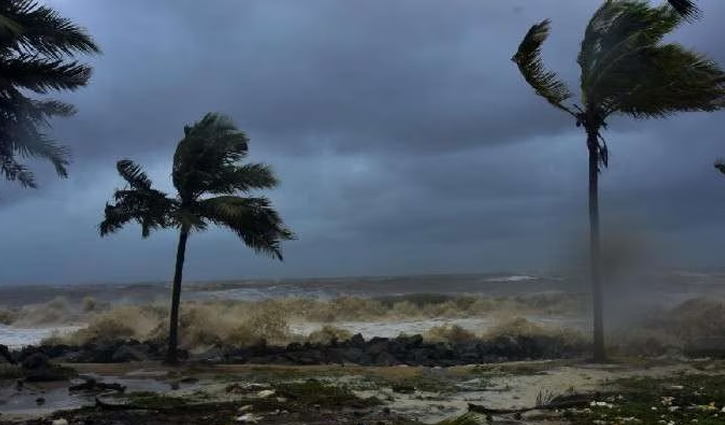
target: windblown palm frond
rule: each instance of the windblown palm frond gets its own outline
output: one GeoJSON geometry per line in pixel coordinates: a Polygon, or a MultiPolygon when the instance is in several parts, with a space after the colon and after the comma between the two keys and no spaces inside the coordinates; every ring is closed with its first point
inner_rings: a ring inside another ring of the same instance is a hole
{"type": "Polygon", "coordinates": [[[175,153],[172,174],[174,185],[179,192],[180,197],[185,200],[190,201],[207,192],[216,193],[224,193],[224,186],[236,171],[239,161],[247,156],[249,140],[244,132],[238,129],[229,118],[221,114],[209,113],[204,116],[202,120],[191,126],[184,127],[185,136],[178,145],[175,153]]]}
{"type": "Polygon", "coordinates": [[[105,217],[99,227],[101,236],[118,231],[126,224],[132,221],[136,221],[141,225],[143,237],[148,237],[151,231],[168,227],[176,224],[174,213],[179,209],[177,201],[168,197],[165,193],[152,188],[152,183],[140,166],[129,160],[122,160],[117,163],[118,174],[128,183],[129,188],[116,190],[114,194],[115,204],[106,204],[104,212],[105,217]]]}
{"type": "Polygon", "coordinates": [[[725,174],[725,161],[721,160],[717,160],[719,161],[715,162],[714,167],[723,174],[725,174]]]}
{"type": "Polygon", "coordinates": [[[574,115],[574,112],[563,104],[564,101],[571,98],[572,94],[564,83],[560,81],[556,74],[546,69],[541,58],[541,46],[548,36],[550,24],[549,19],[544,21],[531,27],[520,44],[517,52],[512,59],[517,65],[524,78],[535,91],[539,95],[543,97],[550,103],[556,107],[574,115]]]}
{"type": "Polygon", "coordinates": [[[215,173],[214,177],[208,181],[205,193],[216,195],[232,194],[238,191],[243,192],[248,192],[252,190],[269,189],[276,187],[279,182],[269,165],[258,163],[250,163],[237,166],[231,165],[220,167],[219,171],[215,173]]]}
{"type": "Polygon", "coordinates": [[[610,84],[629,84],[631,79],[615,70],[623,63],[636,63],[638,55],[641,51],[659,43],[664,36],[676,28],[682,20],[680,16],[667,6],[652,8],[643,0],[608,0],[596,12],[588,24],[577,61],[581,68],[581,86],[583,103],[588,104],[601,102],[610,84]]]}
{"type": "Polygon", "coordinates": [[[199,201],[199,212],[202,217],[215,224],[232,230],[245,244],[256,252],[265,254],[283,260],[280,243],[284,240],[292,240],[296,237],[290,230],[285,227],[278,213],[273,209],[269,200],[263,197],[250,197],[220,196],[199,201]]]}
{"type": "Polygon", "coordinates": [[[38,54],[54,58],[59,58],[63,56],[71,56],[76,53],[93,54],[100,53],[100,49],[84,29],[76,25],[70,20],[61,16],[58,12],[33,0],[1,0],[0,4],[3,12],[3,18],[15,24],[22,31],[16,31],[14,37],[1,37],[0,42],[0,49],[11,49],[19,53],[37,52],[38,54]]]}
{"type": "Polygon", "coordinates": [[[682,16],[687,19],[692,20],[699,18],[701,13],[694,0],[668,0],[669,5],[674,9],[682,16]]]}
{"type": "Polygon", "coordinates": [[[48,99],[36,100],[27,97],[28,91],[44,94],[53,91],[75,90],[86,85],[90,77],[91,68],[71,59],[74,53],[100,53],[99,49],[85,31],[51,9],[32,0],[0,0],[0,78],[4,83],[0,98],[0,170],[8,180],[18,180],[23,187],[36,187],[33,174],[15,159],[15,155],[49,160],[60,177],[67,177],[67,167],[69,163],[69,150],[51,140],[43,130],[50,126],[50,119],[56,117],[67,117],[75,113],[75,108],[67,103],[48,99]]]}
{"type": "Polygon", "coordinates": [[[146,190],[151,189],[152,183],[150,179],[140,166],[132,161],[127,159],[124,159],[117,162],[117,170],[119,174],[133,189],[140,190],[146,190]]]}
{"type": "Polygon", "coordinates": [[[614,113],[628,114],[636,118],[655,118],[664,117],[679,111],[712,111],[723,107],[725,99],[725,75],[717,65],[700,54],[689,51],[676,44],[661,44],[663,37],[675,29],[682,21],[682,17],[669,6],[651,7],[644,0],[608,0],[595,14],[589,22],[578,59],[582,71],[581,78],[582,100],[588,111],[596,110],[603,118],[614,113]]]}
{"type": "MultiPolygon", "coordinates": [[[[725,74],[716,63],[695,52],[689,51],[676,44],[670,44],[643,49],[638,56],[631,59],[632,63],[622,63],[614,72],[622,78],[634,79],[638,84],[611,84],[607,90],[606,104],[608,109],[614,112],[627,114],[635,118],[663,118],[678,112],[715,111],[725,107],[725,74]]],[[[615,76],[609,80],[617,80],[615,76]]]]}
{"type": "Polygon", "coordinates": [[[88,66],[73,62],[66,62],[55,59],[37,58],[26,54],[11,58],[6,58],[3,62],[3,66],[0,70],[0,78],[6,81],[12,81],[14,86],[24,88],[34,92],[44,94],[50,91],[75,90],[86,85],[90,77],[91,70],[88,66]]]}
{"type": "Polygon", "coordinates": [[[0,37],[14,37],[18,35],[24,29],[19,24],[6,16],[0,13],[0,37]]]}

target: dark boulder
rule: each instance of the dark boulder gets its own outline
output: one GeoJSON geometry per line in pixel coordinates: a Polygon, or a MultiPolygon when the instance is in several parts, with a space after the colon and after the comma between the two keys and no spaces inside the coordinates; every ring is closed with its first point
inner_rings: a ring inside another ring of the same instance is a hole
{"type": "Polygon", "coordinates": [[[143,361],[148,360],[148,356],[144,351],[143,346],[137,345],[124,344],[117,348],[111,357],[111,362],[118,363],[122,363],[136,361],[143,361]]]}

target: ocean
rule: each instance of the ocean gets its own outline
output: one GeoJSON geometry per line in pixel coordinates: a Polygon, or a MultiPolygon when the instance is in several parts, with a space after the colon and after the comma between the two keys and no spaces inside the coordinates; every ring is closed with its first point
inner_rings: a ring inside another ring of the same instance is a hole
{"type": "MultiPolygon", "coordinates": [[[[324,278],[191,282],[184,282],[181,298],[186,301],[208,302],[241,300],[250,302],[294,298],[321,300],[334,300],[343,297],[413,300],[417,296],[433,294],[450,297],[475,296],[496,298],[532,296],[538,294],[577,294],[586,297],[588,287],[587,280],[582,276],[545,274],[463,274],[408,276],[324,278]]],[[[7,286],[0,287],[0,320],[3,312],[29,311],[34,307],[33,315],[41,318],[19,320],[0,326],[0,344],[16,347],[37,343],[55,333],[68,333],[84,327],[87,316],[65,308],[62,316],[52,304],[76,306],[91,298],[95,304],[110,306],[156,303],[167,306],[170,290],[169,283],[157,283],[7,286]]],[[[609,298],[608,305],[623,311],[638,311],[644,306],[672,306],[694,297],[725,297],[725,273],[668,272],[664,273],[644,273],[611,282],[607,287],[609,298]]],[[[394,321],[369,318],[336,322],[335,326],[354,332],[361,332],[365,336],[395,336],[401,333],[421,333],[434,326],[455,324],[468,329],[481,329],[491,325],[495,320],[494,316],[477,314],[470,317],[399,317],[394,321]]],[[[588,315],[561,315],[549,314],[528,317],[540,322],[553,323],[581,329],[588,327],[588,315]]],[[[298,322],[290,324],[291,330],[300,334],[308,333],[320,323],[298,322]]]]}

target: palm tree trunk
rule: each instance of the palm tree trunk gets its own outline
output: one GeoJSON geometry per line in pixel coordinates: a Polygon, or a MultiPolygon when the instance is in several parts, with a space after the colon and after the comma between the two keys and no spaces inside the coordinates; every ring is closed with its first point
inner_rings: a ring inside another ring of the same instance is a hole
{"type": "Polygon", "coordinates": [[[179,309],[182,277],[186,245],[188,237],[188,231],[182,229],[180,232],[176,258],[175,270],[172,291],[171,307],[169,327],[169,341],[166,359],[166,363],[172,365],[178,364],[178,327],[179,309]]]}
{"type": "Polygon", "coordinates": [[[599,160],[598,128],[593,129],[587,129],[587,145],[589,153],[589,210],[590,232],[590,267],[592,288],[593,310],[593,361],[598,362],[606,362],[606,356],[604,340],[603,306],[600,255],[600,240],[598,194],[599,160]]]}

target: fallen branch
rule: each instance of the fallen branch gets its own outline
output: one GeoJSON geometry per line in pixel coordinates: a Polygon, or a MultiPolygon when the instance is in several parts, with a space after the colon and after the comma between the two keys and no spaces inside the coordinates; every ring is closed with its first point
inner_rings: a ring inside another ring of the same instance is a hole
{"type": "Polygon", "coordinates": [[[84,383],[73,385],[69,387],[69,391],[73,392],[78,391],[92,391],[101,392],[108,391],[125,392],[126,387],[120,384],[116,383],[107,383],[99,382],[92,378],[88,378],[84,383]]]}
{"type": "Polygon", "coordinates": [[[572,408],[588,406],[593,398],[596,398],[596,394],[592,395],[582,394],[574,394],[572,395],[560,396],[555,398],[550,402],[532,407],[513,409],[498,409],[488,408],[484,406],[471,403],[468,404],[468,411],[489,415],[499,415],[523,413],[536,410],[551,410],[572,408]]]}

